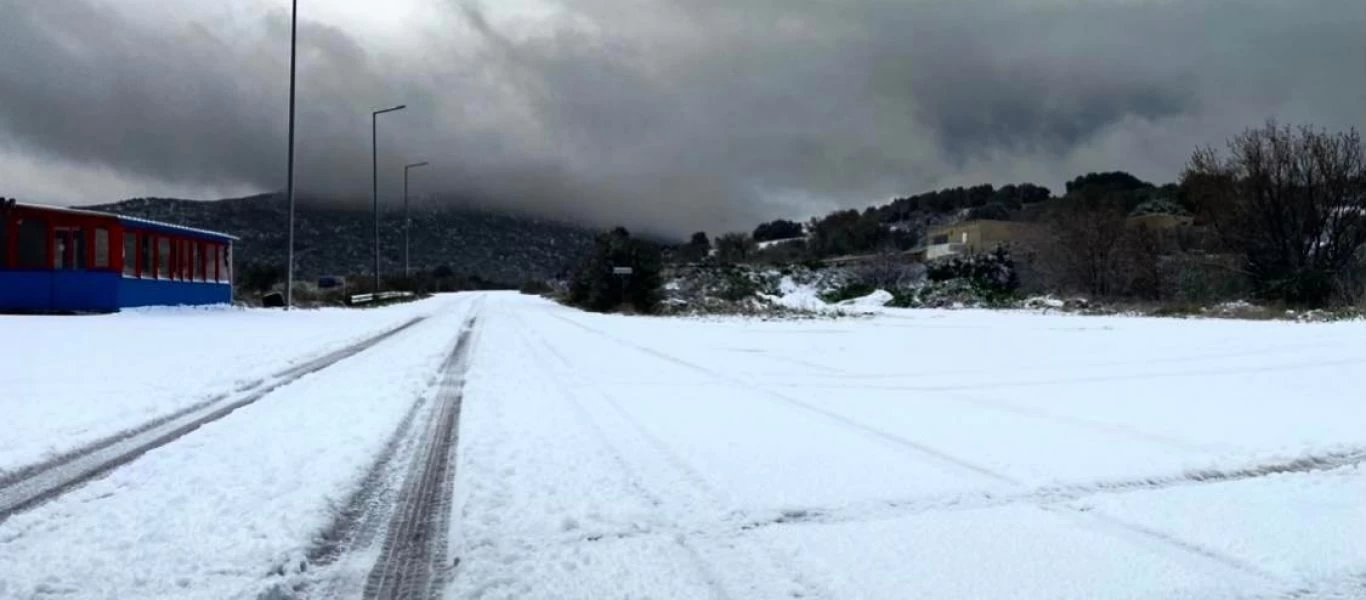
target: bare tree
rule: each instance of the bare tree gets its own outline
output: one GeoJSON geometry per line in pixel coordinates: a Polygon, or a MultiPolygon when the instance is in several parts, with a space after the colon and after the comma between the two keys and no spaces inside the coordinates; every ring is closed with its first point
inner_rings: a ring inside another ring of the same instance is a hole
{"type": "Polygon", "coordinates": [[[721,263],[726,264],[744,263],[751,259],[757,251],[757,243],[746,233],[730,233],[719,236],[715,240],[717,258],[721,263]]]}
{"type": "Polygon", "coordinates": [[[1044,244],[1040,251],[1041,269],[1052,284],[1048,287],[1076,289],[1097,297],[1111,296],[1121,291],[1116,283],[1116,275],[1122,267],[1122,252],[1125,233],[1125,213],[1122,206],[1102,194],[1077,194],[1058,200],[1047,219],[1052,239],[1044,244]]]}
{"type": "Polygon", "coordinates": [[[1298,304],[1322,305],[1347,292],[1350,275],[1358,266],[1357,252],[1366,242],[1366,156],[1357,130],[1332,134],[1304,127],[1295,129],[1269,122],[1262,128],[1247,131],[1231,140],[1227,158],[1209,147],[1195,151],[1181,181],[1200,214],[1214,229],[1225,250],[1241,255],[1242,267],[1261,296],[1298,304]]]}

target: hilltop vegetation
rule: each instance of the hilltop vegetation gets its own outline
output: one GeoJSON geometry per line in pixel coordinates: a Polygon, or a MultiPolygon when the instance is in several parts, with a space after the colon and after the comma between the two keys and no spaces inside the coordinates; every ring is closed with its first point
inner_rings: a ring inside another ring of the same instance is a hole
{"type": "MultiPolygon", "coordinates": [[[[548,278],[563,272],[583,250],[591,246],[594,233],[587,229],[540,219],[453,208],[414,210],[411,237],[411,266],[415,272],[455,275],[515,285],[527,280],[548,278]]],[[[287,251],[287,206],[281,195],[275,194],[206,202],[157,198],[142,198],[91,208],[230,233],[240,237],[235,258],[239,267],[254,265],[283,272],[287,251]]],[[[325,207],[312,202],[299,202],[296,215],[296,273],[304,279],[325,275],[365,276],[373,270],[373,221],[369,210],[325,207]]],[[[386,211],[381,221],[381,270],[396,276],[403,268],[403,231],[400,213],[386,211]]]]}

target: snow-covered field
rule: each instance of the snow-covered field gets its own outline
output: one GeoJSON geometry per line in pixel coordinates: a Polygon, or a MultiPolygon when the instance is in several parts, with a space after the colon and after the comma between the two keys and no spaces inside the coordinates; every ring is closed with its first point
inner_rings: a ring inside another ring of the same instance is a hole
{"type": "Polygon", "coordinates": [[[449,593],[452,598],[1195,598],[1366,595],[1366,476],[1358,468],[1366,446],[1366,323],[1302,324],[1048,316],[977,311],[887,311],[873,318],[790,322],[621,318],[583,314],[536,300],[508,297],[486,309],[464,406],[457,488],[461,518],[453,529],[453,554],[463,558],[449,593]]]}
{"type": "MultiPolygon", "coordinates": [[[[156,311],[87,318],[0,317],[0,338],[27,340],[0,364],[0,468],[18,468],[254,380],[422,315],[430,319],[300,380],[66,494],[0,522],[0,598],[254,598],[277,583],[299,581],[305,554],[364,478],[406,414],[430,396],[463,322],[478,313],[464,389],[448,556],[450,598],[1366,598],[1366,375],[1366,323],[1320,324],[1052,316],[1025,313],[881,310],[871,317],[793,321],[629,318],[586,314],[518,294],[454,295],[372,311],[156,311]]],[[[361,581],[374,550],[338,565],[361,581]]]]}

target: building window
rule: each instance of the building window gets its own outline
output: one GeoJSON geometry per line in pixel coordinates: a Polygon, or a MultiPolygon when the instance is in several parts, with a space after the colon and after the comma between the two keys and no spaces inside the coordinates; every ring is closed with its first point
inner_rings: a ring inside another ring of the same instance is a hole
{"type": "Polygon", "coordinates": [[[137,273],[137,237],[135,233],[130,231],[125,231],[123,238],[123,272],[125,276],[134,277],[137,273]]]}
{"type": "Polygon", "coordinates": [[[93,268],[100,269],[107,269],[110,265],[109,230],[102,228],[95,228],[93,238],[94,245],[93,260],[93,268]]]}
{"type": "Polygon", "coordinates": [[[157,237],[157,278],[172,279],[173,275],[171,268],[172,263],[171,258],[172,248],[170,239],[166,237],[157,237]]]}
{"type": "Polygon", "coordinates": [[[41,269],[50,268],[49,255],[49,246],[47,236],[47,224],[44,219],[30,217],[19,220],[17,237],[18,247],[18,268],[41,269]]]}
{"type": "Polygon", "coordinates": [[[80,270],[86,268],[86,242],[83,230],[75,228],[61,228],[54,231],[55,259],[53,266],[59,270],[80,270]]]}
{"type": "Polygon", "coordinates": [[[141,265],[140,277],[147,278],[155,278],[156,274],[155,263],[156,256],[154,251],[155,237],[143,233],[137,235],[140,242],[140,253],[141,265]]]}
{"type": "Polygon", "coordinates": [[[218,281],[222,283],[227,283],[231,282],[231,259],[230,255],[231,251],[231,246],[227,245],[223,245],[218,247],[218,281]]]}
{"type": "Polygon", "coordinates": [[[933,245],[938,245],[947,244],[949,239],[948,234],[940,234],[934,236],[932,242],[933,245]]]}
{"type": "Polygon", "coordinates": [[[178,240],[179,252],[179,261],[180,267],[179,271],[181,280],[190,281],[193,277],[191,255],[191,243],[187,240],[178,240]]]}

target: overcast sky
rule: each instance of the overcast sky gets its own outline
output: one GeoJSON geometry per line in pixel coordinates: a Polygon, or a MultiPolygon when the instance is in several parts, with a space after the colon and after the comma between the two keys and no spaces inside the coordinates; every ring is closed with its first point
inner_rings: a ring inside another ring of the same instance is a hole
{"type": "MultiPolygon", "coordinates": [[[[448,201],[505,206],[545,216],[671,232],[740,230],[774,217],[799,218],[951,185],[1032,181],[1058,189],[1067,178],[1089,171],[1123,169],[1157,182],[1175,179],[1195,145],[1213,144],[1269,118],[1336,129],[1366,126],[1366,3],[1361,0],[324,0],[301,0],[297,184],[308,193],[335,202],[369,203],[369,110],[406,102],[408,111],[381,116],[381,196],[397,203],[403,161],[432,161],[413,184],[448,201]]],[[[288,0],[0,0],[0,194],[49,203],[84,204],[148,195],[209,199],[283,189],[285,176],[288,55],[288,0]]]]}

